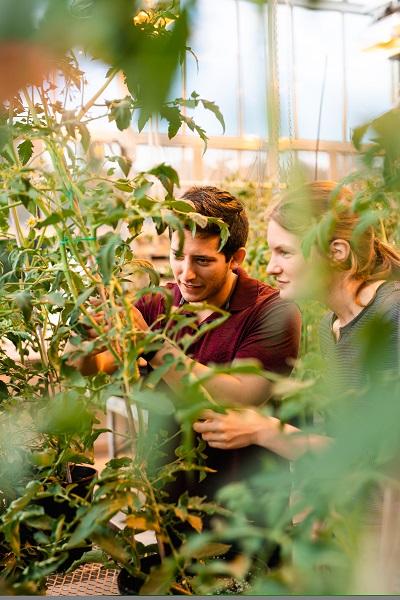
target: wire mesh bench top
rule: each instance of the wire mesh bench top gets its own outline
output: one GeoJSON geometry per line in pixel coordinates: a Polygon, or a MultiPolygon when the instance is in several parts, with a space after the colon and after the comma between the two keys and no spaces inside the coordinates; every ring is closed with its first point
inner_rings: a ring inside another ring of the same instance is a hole
{"type": "Polygon", "coordinates": [[[47,586],[46,595],[51,596],[82,596],[95,595],[104,596],[119,595],[117,584],[117,579],[118,571],[115,569],[109,569],[98,563],[89,563],[81,566],[70,573],[65,573],[53,574],[47,578],[47,586]]]}

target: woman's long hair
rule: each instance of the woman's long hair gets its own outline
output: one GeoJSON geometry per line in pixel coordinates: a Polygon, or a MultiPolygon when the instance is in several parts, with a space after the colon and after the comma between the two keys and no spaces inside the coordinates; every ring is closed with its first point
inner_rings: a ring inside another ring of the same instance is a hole
{"type": "Polygon", "coordinates": [[[367,283],[380,280],[400,279],[400,254],[393,247],[379,239],[373,226],[363,227],[360,221],[360,215],[352,210],[352,193],[348,187],[340,187],[334,181],[316,181],[306,184],[298,189],[287,192],[271,209],[268,216],[285,229],[303,239],[316,222],[324,223],[323,229],[325,236],[317,236],[315,241],[320,252],[326,256],[329,251],[329,243],[335,239],[342,239],[347,241],[350,246],[349,258],[345,261],[336,261],[329,257],[330,265],[337,270],[346,271],[350,277],[359,282],[356,294],[356,302],[361,290],[367,283]]]}

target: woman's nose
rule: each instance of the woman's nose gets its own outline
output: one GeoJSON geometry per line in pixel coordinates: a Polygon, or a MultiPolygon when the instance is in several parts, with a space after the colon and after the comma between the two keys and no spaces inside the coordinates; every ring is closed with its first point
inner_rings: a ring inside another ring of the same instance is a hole
{"type": "Polygon", "coordinates": [[[267,265],[266,272],[267,270],[267,274],[273,275],[281,272],[281,268],[278,263],[274,257],[271,257],[267,265]]]}

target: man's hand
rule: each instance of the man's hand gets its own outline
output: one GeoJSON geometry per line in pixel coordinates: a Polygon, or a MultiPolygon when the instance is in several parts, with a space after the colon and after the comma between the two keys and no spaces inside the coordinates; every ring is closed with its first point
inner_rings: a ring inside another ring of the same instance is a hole
{"type": "MultiPolygon", "coordinates": [[[[98,372],[105,372],[111,374],[118,368],[114,354],[108,349],[99,349],[91,354],[75,362],[75,365],[83,375],[92,375],[98,372]]],[[[143,332],[148,331],[148,326],[141,313],[136,307],[132,305],[129,311],[129,316],[134,329],[143,332]]],[[[107,322],[105,313],[102,309],[95,312],[90,312],[90,317],[98,326],[102,334],[110,330],[110,326],[107,322]]],[[[88,337],[96,340],[99,336],[99,330],[86,324],[88,337]]],[[[91,303],[93,307],[99,306],[100,301],[95,299],[91,303]]],[[[139,360],[139,366],[144,366],[147,364],[145,360],[141,358],[139,360]]],[[[121,307],[122,318],[126,318],[124,314],[124,309],[121,307]]],[[[118,346],[116,350],[118,353],[118,346]]]]}
{"type": "Polygon", "coordinates": [[[133,305],[130,309],[130,316],[132,323],[136,329],[140,331],[146,332],[150,329],[149,328],[141,312],[134,306],[133,305]]]}
{"type": "MultiPolygon", "coordinates": [[[[134,329],[144,332],[148,331],[149,328],[140,311],[133,305],[129,308],[129,317],[134,329]]],[[[90,317],[98,326],[102,332],[106,332],[110,330],[110,325],[106,319],[106,313],[102,310],[97,310],[95,311],[90,311],[90,317]]],[[[88,336],[93,339],[96,339],[99,335],[98,330],[94,327],[86,324],[88,336]]],[[[125,320],[127,319],[124,307],[119,308],[120,317],[125,320]]],[[[101,304],[100,300],[92,299],[91,302],[92,307],[96,307],[101,304]]]]}
{"type": "Polygon", "coordinates": [[[217,413],[210,410],[205,411],[202,416],[206,420],[194,422],[193,428],[196,432],[202,434],[202,437],[211,447],[225,450],[242,448],[254,444],[259,444],[259,433],[267,427],[272,426],[276,432],[276,423],[269,423],[268,419],[255,410],[251,409],[230,410],[224,414],[217,413]]]}

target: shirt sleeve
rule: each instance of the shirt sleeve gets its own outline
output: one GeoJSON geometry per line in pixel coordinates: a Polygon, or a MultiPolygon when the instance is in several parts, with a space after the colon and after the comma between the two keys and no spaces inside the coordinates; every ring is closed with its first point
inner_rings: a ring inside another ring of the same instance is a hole
{"type": "Polygon", "coordinates": [[[149,327],[154,323],[158,316],[164,312],[164,296],[160,293],[152,294],[150,293],[143,296],[135,303],[135,307],[140,311],[144,319],[149,327]]]}
{"type": "Polygon", "coordinates": [[[247,327],[235,355],[237,359],[249,358],[258,359],[262,364],[264,369],[282,374],[289,374],[293,367],[293,362],[298,355],[301,331],[301,316],[298,308],[295,304],[278,299],[264,305],[257,316],[247,327]]]}

